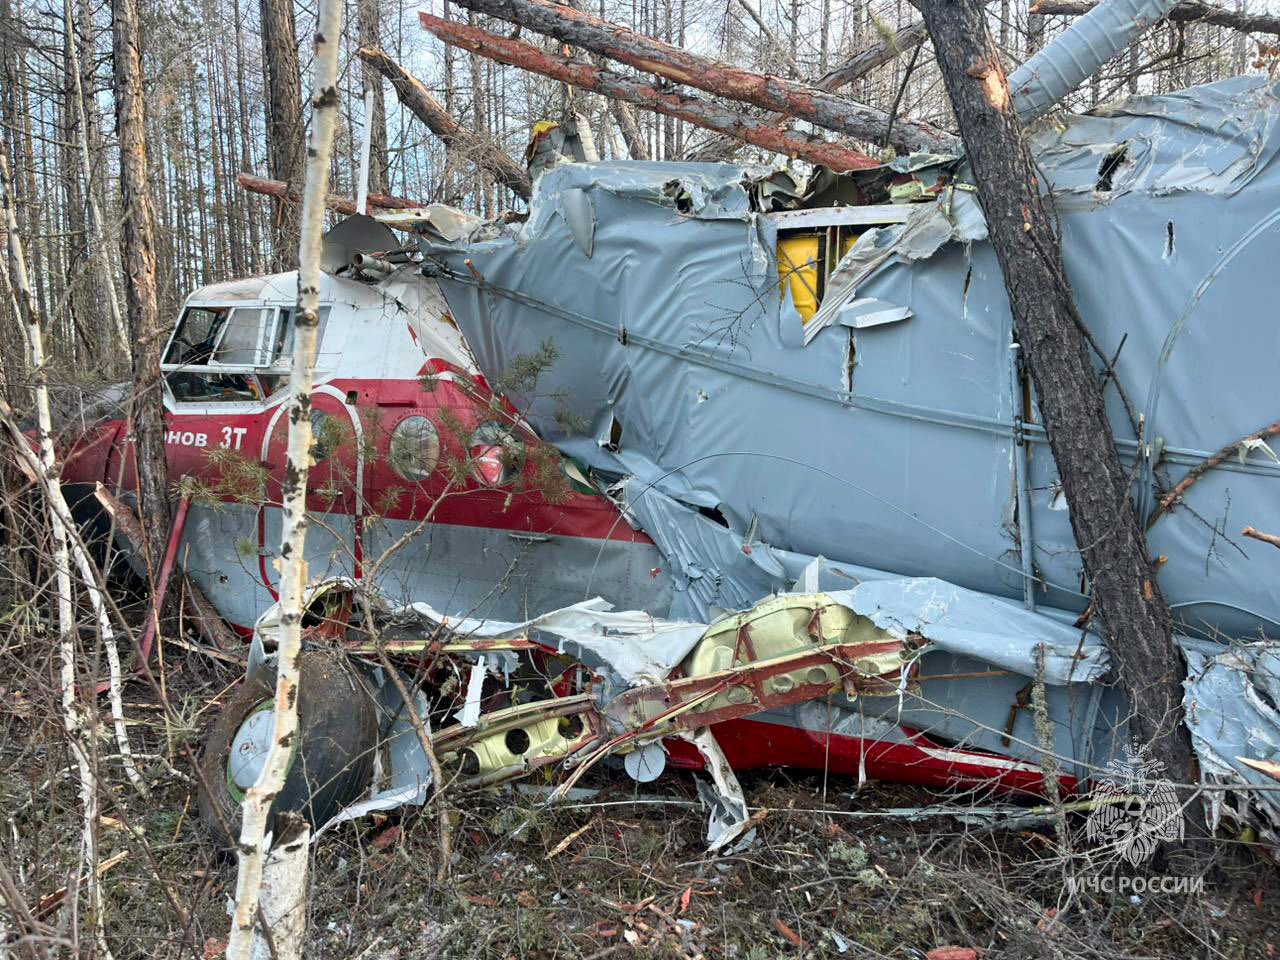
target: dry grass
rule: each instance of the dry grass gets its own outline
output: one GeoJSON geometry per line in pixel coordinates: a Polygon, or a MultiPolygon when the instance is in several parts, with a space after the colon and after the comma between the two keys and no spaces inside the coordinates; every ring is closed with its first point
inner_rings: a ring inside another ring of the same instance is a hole
{"type": "MultiPolygon", "coordinates": [[[[919,957],[944,944],[975,947],[986,957],[1268,957],[1280,923],[1273,870],[1248,851],[1223,846],[1203,895],[1067,896],[1063,878],[1082,864],[1062,859],[1050,834],[1035,832],[978,834],[945,817],[922,822],[852,814],[933,803],[939,797],[920,789],[874,783],[855,793],[853,781],[823,778],[775,771],[743,775],[750,803],[767,809],[754,845],[732,856],[709,858],[703,844],[704,819],[688,774],[670,774],[654,785],[636,786],[619,770],[596,773],[592,798],[549,810],[526,792],[456,797],[456,861],[449,882],[437,884],[434,816],[419,811],[344,827],[323,837],[314,855],[309,958],[480,958],[727,957],[754,960],[780,956],[919,957]]],[[[236,678],[224,666],[169,647],[164,670],[165,689],[182,723],[165,722],[153,696],[136,682],[128,690],[130,729],[156,788],[146,803],[127,790],[104,735],[102,857],[130,852],[107,876],[108,937],[116,957],[216,957],[224,941],[235,865],[214,858],[194,814],[193,786],[183,778],[193,737],[213,716],[206,704],[236,678]]],[[[27,905],[62,887],[75,863],[78,803],[52,704],[16,692],[46,688],[52,663],[35,636],[5,654],[6,693],[0,718],[0,803],[7,813],[1,854],[27,905]]],[[[50,911],[47,934],[69,938],[76,924],[67,911],[50,911]]],[[[60,953],[47,939],[34,956],[60,953]]]]}

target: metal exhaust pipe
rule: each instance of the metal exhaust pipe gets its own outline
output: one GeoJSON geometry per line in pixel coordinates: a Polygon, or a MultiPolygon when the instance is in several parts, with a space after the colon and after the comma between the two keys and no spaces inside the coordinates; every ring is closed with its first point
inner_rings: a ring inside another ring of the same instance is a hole
{"type": "Polygon", "coordinates": [[[361,272],[371,275],[387,276],[395,272],[396,266],[383,258],[371,256],[363,253],[357,253],[352,258],[352,265],[361,272]]]}
{"type": "Polygon", "coordinates": [[[1098,5],[1074,22],[1068,29],[1011,74],[1008,81],[1015,112],[1020,122],[1025,124],[1045,114],[1103,66],[1124,51],[1150,27],[1164,17],[1179,0],[1102,0],[1098,5]]]}

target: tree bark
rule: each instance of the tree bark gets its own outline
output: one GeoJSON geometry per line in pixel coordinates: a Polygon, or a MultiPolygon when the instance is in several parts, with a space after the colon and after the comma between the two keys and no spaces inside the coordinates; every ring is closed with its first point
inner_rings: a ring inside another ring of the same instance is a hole
{"type": "MultiPolygon", "coordinates": [[[[288,433],[283,487],[279,593],[281,614],[272,742],[257,782],[246,791],[242,815],[234,914],[226,955],[229,960],[248,960],[253,952],[264,870],[264,839],[272,803],[286,780],[294,737],[298,735],[297,696],[302,648],[301,624],[306,598],[305,542],[308,525],[306,503],[312,439],[311,398],[318,336],[321,239],[339,99],[338,64],[343,7],[342,0],[321,0],[315,44],[311,130],[301,218],[295,333],[287,403],[288,433]]],[[[278,833],[286,863],[306,868],[305,832],[298,852],[298,837],[287,828],[278,833]]],[[[293,919],[288,956],[300,956],[306,906],[288,913],[293,919]]]]}
{"type": "Polygon", "coordinates": [[[157,302],[154,218],[149,189],[143,82],[137,0],[112,0],[114,95],[120,156],[121,205],[123,209],[122,250],[129,335],[132,346],[132,396],[131,419],[138,478],[139,511],[146,530],[148,567],[157,570],[166,547],[169,525],[168,478],[165,444],[164,390],[160,367],[165,331],[160,322],[157,302]]]}
{"type": "Polygon", "coordinates": [[[262,918],[271,933],[270,941],[258,931],[251,949],[251,960],[303,960],[309,890],[309,859],[311,831],[310,825],[298,814],[290,813],[280,816],[280,832],[264,862],[261,895],[262,918]]]}
{"type": "MultiPolygon", "coordinates": [[[[303,199],[301,190],[283,182],[254,176],[242,173],[236,176],[236,183],[245,190],[291,203],[298,203],[303,199]]],[[[370,193],[367,198],[368,207],[389,210],[411,210],[424,208],[425,204],[393,196],[370,193]]],[[[334,194],[328,194],[324,201],[327,208],[346,216],[353,215],[358,212],[356,202],[350,198],[334,194]]]]}
{"type": "Polygon", "coordinates": [[[489,138],[465,127],[457,120],[426,90],[425,86],[382,50],[363,46],[358,52],[364,61],[390,81],[401,103],[449,146],[491,172],[494,178],[527,201],[533,187],[528,172],[489,138]]]}
{"type": "MultiPolygon", "coordinates": [[[[367,188],[370,193],[388,193],[388,145],[386,123],[385,102],[381,77],[374,67],[366,63],[363,76],[365,89],[372,92],[372,112],[364,121],[371,125],[369,176],[367,188]]],[[[380,14],[378,0],[359,0],[357,7],[359,42],[362,47],[378,48],[380,42],[380,14]]]]}
{"type": "Polygon", "coordinates": [[[728,63],[697,55],[582,11],[546,0],[455,0],[459,5],[512,22],[625,64],[716,95],[799,118],[847,136],[880,143],[892,132],[894,145],[907,150],[944,151],[956,147],[954,137],[927,124],[901,119],[894,123],[885,112],[803,83],[758,73],[728,63]]]}
{"type": "Polygon", "coordinates": [[[631,159],[645,161],[650,159],[648,148],[634,115],[626,103],[615,99],[608,99],[610,112],[620,132],[631,159]]]}
{"type": "MultiPolygon", "coordinates": [[[[856,81],[878,67],[892,61],[906,52],[917,48],[928,36],[924,21],[915,21],[897,31],[893,36],[857,54],[834,69],[826,72],[811,84],[816,88],[832,93],[856,81]]],[[[727,137],[718,137],[700,147],[693,159],[716,161],[730,159],[740,147],[739,142],[727,137]]],[[[788,121],[788,113],[774,112],[767,117],[767,122],[780,124],[788,121]]],[[[954,145],[948,150],[957,149],[954,145]]]]}
{"type": "MultiPolygon", "coordinates": [[[[1130,702],[1129,732],[1164,766],[1164,776],[1179,783],[1195,782],[1189,735],[1182,722],[1182,659],[1172,639],[1172,616],[1156,582],[1156,571],[1130,497],[1130,479],[1121,463],[1105,408],[1101,381],[1091,363],[1079,316],[1062,264],[1060,247],[1039,177],[1014,114],[1007,82],[979,0],[916,0],[929,29],[975,179],[993,245],[1004,275],[1019,344],[1034,384],[1039,407],[1068,504],[1074,536],[1090,581],[1119,683],[1130,702]]],[[[1188,828],[1199,803],[1183,791],[1188,828]]]]}
{"type": "Polygon", "coordinates": [[[895,32],[894,36],[859,53],[815,81],[814,86],[829,92],[834,92],[860,78],[875,68],[891,61],[920,45],[927,38],[928,33],[923,21],[915,21],[895,32]]]}
{"type": "MultiPolygon", "coordinates": [[[[301,101],[301,84],[293,0],[260,0],[261,27],[267,100],[267,155],[269,176],[292,184],[301,182],[304,165],[304,130],[301,101]]],[[[276,207],[275,225],[274,260],[279,269],[286,270],[296,268],[300,210],[296,205],[282,204],[276,207]]]]}
{"type": "Polygon", "coordinates": [[[424,27],[448,43],[470,50],[486,57],[614,98],[721,133],[730,135],[762,148],[842,171],[878,167],[879,161],[853,150],[823,140],[784,130],[749,116],[728,111],[707,100],[603,69],[585,62],[548,53],[538,48],[420,12],[424,27]]]}
{"type": "MultiPolygon", "coordinates": [[[[1166,15],[1167,20],[1183,23],[1204,23],[1232,28],[1244,32],[1280,35],[1280,16],[1264,14],[1250,14],[1192,0],[1183,0],[1166,15]]],[[[1086,0],[1041,0],[1030,7],[1033,14],[1041,15],[1081,16],[1093,9],[1097,4],[1086,0]]]]}
{"type": "MultiPolygon", "coordinates": [[[[98,948],[107,958],[111,955],[106,943],[102,889],[97,874],[98,783],[90,751],[92,726],[77,702],[76,647],[77,626],[74,613],[68,547],[67,514],[57,511],[57,502],[66,508],[56,477],[55,456],[43,334],[30,281],[15,208],[7,152],[0,141],[0,207],[4,216],[0,222],[7,239],[9,285],[14,311],[22,324],[33,374],[40,462],[27,464],[34,476],[42,478],[49,501],[59,636],[59,690],[61,698],[63,728],[76,765],[81,808],[81,833],[80,866],[89,898],[90,918],[98,948]]],[[[29,450],[24,435],[15,439],[24,453],[29,450]]],[[[12,421],[6,403],[3,410],[11,427],[12,421]]],[[[81,883],[77,879],[73,886],[77,892],[81,883]]]]}

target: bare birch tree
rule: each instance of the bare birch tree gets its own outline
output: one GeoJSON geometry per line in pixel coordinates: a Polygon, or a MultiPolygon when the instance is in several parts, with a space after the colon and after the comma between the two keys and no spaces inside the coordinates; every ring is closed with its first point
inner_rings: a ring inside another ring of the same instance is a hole
{"type": "MultiPolygon", "coordinates": [[[[95,940],[102,956],[112,956],[106,942],[102,891],[97,875],[98,784],[87,746],[88,728],[76,698],[76,635],[68,544],[68,525],[52,503],[62,497],[55,478],[55,456],[42,331],[33,296],[13,201],[8,155],[0,143],[0,200],[8,242],[8,287],[15,302],[15,310],[22,323],[34,376],[39,448],[39,472],[50,495],[50,527],[53,538],[53,561],[56,582],[62,722],[77,771],[82,818],[79,875],[84,878],[95,940]]],[[[18,437],[23,449],[27,450],[24,437],[18,437]]]]}
{"type": "MultiPolygon", "coordinates": [[[[288,402],[289,427],[283,496],[283,526],[280,567],[281,626],[279,638],[273,738],[258,781],[246,791],[243,809],[234,917],[227,952],[228,960],[247,960],[251,953],[262,882],[266,832],[272,804],[287,776],[292,741],[298,730],[297,702],[302,619],[307,572],[304,551],[307,528],[306,498],[312,439],[310,408],[318,329],[321,240],[338,105],[337,76],[342,10],[341,0],[321,0],[315,45],[311,132],[302,208],[296,322],[288,402]]],[[[290,842],[305,859],[308,844],[291,835],[290,842]]],[[[273,955],[286,956],[292,947],[274,943],[273,955]]]]}

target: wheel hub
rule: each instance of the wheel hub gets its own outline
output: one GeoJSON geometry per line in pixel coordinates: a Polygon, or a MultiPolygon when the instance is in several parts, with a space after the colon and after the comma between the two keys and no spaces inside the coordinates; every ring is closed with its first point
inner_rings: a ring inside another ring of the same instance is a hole
{"type": "Polygon", "coordinates": [[[263,704],[248,716],[237,731],[232,743],[227,762],[228,782],[241,791],[247,790],[256,783],[265,765],[266,758],[271,746],[275,723],[274,701],[263,704]]]}

